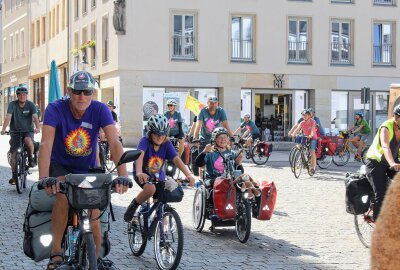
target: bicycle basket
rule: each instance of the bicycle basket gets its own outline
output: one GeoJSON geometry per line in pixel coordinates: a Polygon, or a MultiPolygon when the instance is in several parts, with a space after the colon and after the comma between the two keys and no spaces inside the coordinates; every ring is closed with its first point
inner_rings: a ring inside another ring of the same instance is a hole
{"type": "Polygon", "coordinates": [[[109,205],[111,198],[111,188],[112,180],[110,174],[70,174],[66,176],[67,191],[66,193],[70,206],[75,209],[101,209],[105,208],[109,205]]]}

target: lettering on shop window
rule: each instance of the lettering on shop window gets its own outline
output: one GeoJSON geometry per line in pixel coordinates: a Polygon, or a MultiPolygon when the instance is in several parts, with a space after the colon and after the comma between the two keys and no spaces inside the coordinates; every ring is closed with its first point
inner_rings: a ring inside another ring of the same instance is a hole
{"type": "Polygon", "coordinates": [[[284,80],[283,81],[284,74],[274,74],[275,79],[274,82],[274,88],[283,88],[284,80]]]}

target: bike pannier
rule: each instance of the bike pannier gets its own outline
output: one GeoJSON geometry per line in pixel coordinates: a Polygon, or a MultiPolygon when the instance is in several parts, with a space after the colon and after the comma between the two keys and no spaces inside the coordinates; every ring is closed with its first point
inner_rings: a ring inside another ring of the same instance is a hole
{"type": "Polygon", "coordinates": [[[272,216],[274,209],[276,201],[277,194],[277,190],[275,185],[273,181],[270,183],[266,181],[262,181],[259,187],[261,191],[261,196],[257,197],[256,198],[256,204],[253,204],[253,217],[260,220],[270,220],[272,216]]]}
{"type": "Polygon", "coordinates": [[[368,211],[370,204],[370,202],[373,196],[373,191],[371,186],[367,178],[363,175],[357,173],[353,173],[348,175],[345,180],[346,192],[345,200],[346,204],[346,211],[351,214],[362,214],[368,211]]]}
{"type": "Polygon", "coordinates": [[[220,177],[218,177],[214,182],[213,195],[213,199],[215,211],[219,219],[234,219],[236,216],[236,190],[231,180],[220,177]]]}
{"type": "Polygon", "coordinates": [[[185,142],[184,146],[184,150],[181,157],[182,160],[185,165],[189,165],[190,162],[190,158],[191,152],[189,143],[185,142]]]}

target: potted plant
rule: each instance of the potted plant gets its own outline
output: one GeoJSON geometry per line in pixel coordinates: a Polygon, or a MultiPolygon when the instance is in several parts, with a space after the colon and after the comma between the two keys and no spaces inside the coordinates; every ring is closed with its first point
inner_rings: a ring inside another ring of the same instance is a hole
{"type": "Polygon", "coordinates": [[[89,40],[87,43],[89,48],[92,48],[96,46],[96,41],[94,40],[89,40]]]}
{"type": "Polygon", "coordinates": [[[79,52],[79,49],[78,48],[75,48],[71,49],[71,52],[72,56],[78,56],[79,52]]]}

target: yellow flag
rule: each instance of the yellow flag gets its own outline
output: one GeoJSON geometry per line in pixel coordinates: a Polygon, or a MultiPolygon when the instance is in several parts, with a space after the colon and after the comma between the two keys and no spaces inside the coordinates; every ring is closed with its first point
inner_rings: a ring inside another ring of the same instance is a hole
{"type": "Polygon", "coordinates": [[[186,100],[185,107],[185,108],[190,110],[191,111],[197,116],[202,108],[204,108],[206,105],[200,102],[200,101],[193,97],[189,95],[188,95],[186,100]]]}

